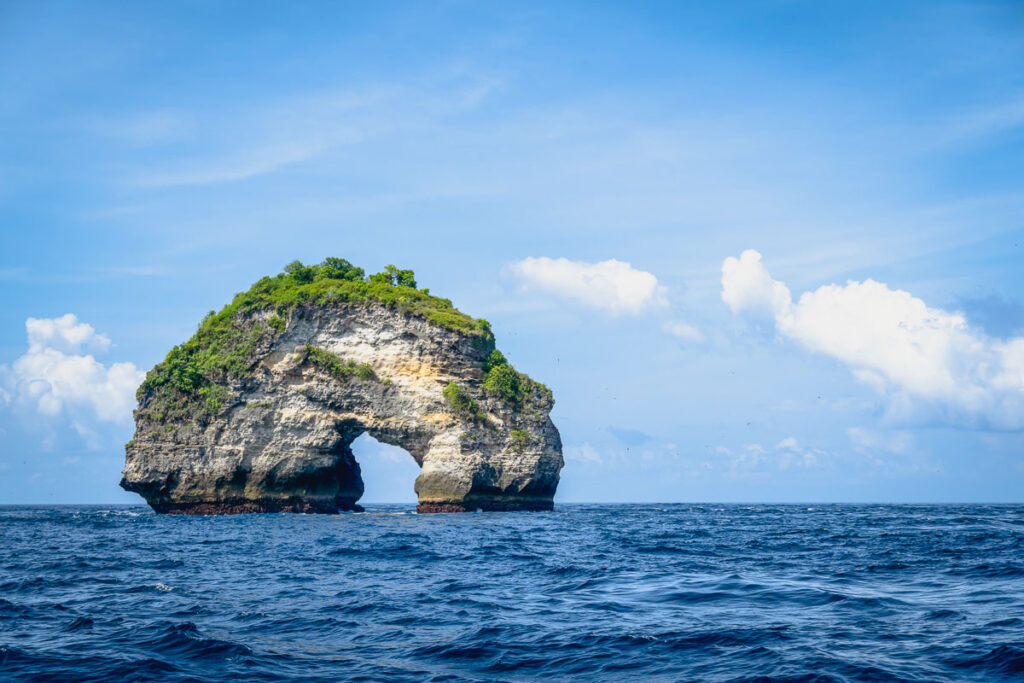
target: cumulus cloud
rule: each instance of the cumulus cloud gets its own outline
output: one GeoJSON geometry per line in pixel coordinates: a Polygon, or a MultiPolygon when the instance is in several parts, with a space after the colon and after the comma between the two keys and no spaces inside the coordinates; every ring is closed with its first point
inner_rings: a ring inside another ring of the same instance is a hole
{"type": "Polygon", "coordinates": [[[773,280],[761,263],[761,254],[753,250],[745,250],[738,259],[733,257],[726,258],[722,267],[722,298],[733,312],[744,311],[750,313],[772,316],[777,316],[791,304],[790,291],[783,283],[773,280]]]}
{"type": "Polygon", "coordinates": [[[96,360],[90,351],[101,352],[108,350],[111,344],[109,338],[96,332],[92,326],[81,322],[72,313],[57,318],[43,319],[30,318],[25,322],[29,349],[10,365],[0,365],[0,393],[5,403],[27,408],[41,415],[49,417],[66,416],[80,434],[91,433],[86,422],[92,420],[107,422],[129,421],[132,417],[135,390],[146,375],[132,363],[124,362],[106,365],[96,360]]]}
{"type": "Polygon", "coordinates": [[[733,312],[770,316],[779,334],[816,353],[827,355],[848,365],[858,379],[889,399],[889,417],[898,421],[926,421],[965,426],[1024,430],[1024,336],[1000,341],[969,325],[962,313],[933,308],[904,290],[895,290],[873,280],[826,285],[804,294],[795,303],[786,285],[770,277],[757,251],[747,250],[738,258],[727,258],[722,265],[722,298],[733,312]]]}
{"type": "Polygon", "coordinates": [[[612,315],[637,314],[666,305],[665,289],[651,273],[635,269],[628,263],[612,259],[595,263],[572,261],[565,258],[531,257],[511,264],[508,269],[522,284],[526,290],[541,292],[576,302],[593,309],[602,310],[612,315]]]}
{"type": "Polygon", "coordinates": [[[79,322],[76,316],[70,313],[60,317],[47,319],[27,318],[26,327],[30,351],[49,348],[64,352],[76,352],[84,348],[100,352],[108,350],[110,346],[110,340],[104,335],[97,333],[91,325],[79,322]]]}

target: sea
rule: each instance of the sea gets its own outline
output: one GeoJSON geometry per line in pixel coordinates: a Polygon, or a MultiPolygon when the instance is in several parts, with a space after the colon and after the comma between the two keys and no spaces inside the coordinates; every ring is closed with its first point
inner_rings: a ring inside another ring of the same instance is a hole
{"type": "Polygon", "coordinates": [[[0,681],[569,681],[1024,681],[1024,505],[559,505],[553,512],[417,515],[411,505],[369,505],[366,512],[329,515],[274,514],[209,517],[157,516],[146,508],[124,506],[0,507],[0,681]]]}

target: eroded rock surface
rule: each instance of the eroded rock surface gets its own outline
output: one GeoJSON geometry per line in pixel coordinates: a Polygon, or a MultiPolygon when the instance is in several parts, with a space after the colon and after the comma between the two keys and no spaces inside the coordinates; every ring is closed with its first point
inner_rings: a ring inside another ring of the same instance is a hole
{"type": "Polygon", "coordinates": [[[142,495],[157,512],[195,514],[286,511],[325,512],[357,509],[364,484],[350,446],[363,432],[409,452],[422,469],[415,485],[421,512],[550,509],[563,463],[559,433],[549,417],[553,402],[549,389],[512,371],[518,394],[484,389],[485,372],[495,359],[493,337],[445,327],[392,303],[364,303],[300,304],[282,313],[281,308],[232,312],[231,327],[247,341],[238,358],[215,384],[199,375],[192,386],[185,370],[157,366],[139,392],[135,439],[126,446],[126,463],[121,486],[142,495]],[[158,370],[187,390],[153,380],[158,370]]]}

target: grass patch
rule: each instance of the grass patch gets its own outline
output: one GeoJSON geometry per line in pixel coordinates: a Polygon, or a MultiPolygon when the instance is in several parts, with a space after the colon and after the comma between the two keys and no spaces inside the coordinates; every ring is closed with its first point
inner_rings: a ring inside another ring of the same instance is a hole
{"type": "Polygon", "coordinates": [[[204,401],[204,407],[207,413],[211,415],[218,414],[223,408],[225,403],[232,397],[232,393],[227,387],[219,385],[210,385],[199,388],[198,392],[200,399],[204,401]]]}
{"type": "Polygon", "coordinates": [[[279,333],[285,331],[287,323],[283,317],[275,315],[268,319],[268,324],[279,333]]]}
{"type": "Polygon", "coordinates": [[[449,382],[442,392],[443,398],[456,415],[465,419],[482,422],[486,422],[486,417],[475,400],[461,387],[454,382],[449,382]]]}
{"type": "Polygon", "coordinates": [[[306,344],[305,349],[305,357],[302,362],[307,362],[326,371],[332,376],[340,381],[346,382],[353,376],[364,381],[376,380],[377,376],[372,367],[369,363],[358,363],[352,360],[344,360],[335,354],[324,349],[306,344]]]}
{"type": "Polygon", "coordinates": [[[521,453],[526,447],[535,443],[539,440],[539,437],[525,430],[512,429],[509,433],[509,439],[512,445],[512,450],[521,453]]]}

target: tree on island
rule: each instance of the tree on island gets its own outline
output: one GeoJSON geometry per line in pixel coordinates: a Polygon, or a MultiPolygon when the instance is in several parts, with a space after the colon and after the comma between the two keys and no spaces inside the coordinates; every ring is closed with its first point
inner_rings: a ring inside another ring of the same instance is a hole
{"type": "MultiPolygon", "coordinates": [[[[321,264],[308,266],[297,260],[290,263],[284,267],[284,272],[296,282],[302,284],[312,283],[316,280],[332,280],[367,281],[374,283],[413,288],[417,287],[414,271],[410,269],[400,269],[392,264],[387,265],[384,271],[370,275],[367,279],[364,269],[355,266],[345,259],[328,257],[321,264]]],[[[423,291],[429,294],[429,289],[423,291]]]]}

